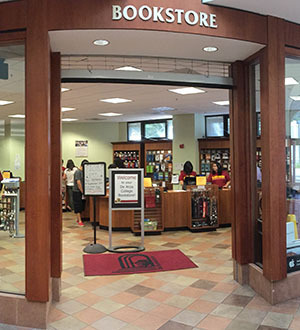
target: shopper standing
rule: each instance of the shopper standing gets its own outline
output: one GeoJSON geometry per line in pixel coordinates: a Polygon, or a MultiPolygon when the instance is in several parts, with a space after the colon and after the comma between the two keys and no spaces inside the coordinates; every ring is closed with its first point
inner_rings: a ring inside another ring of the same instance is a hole
{"type": "Polygon", "coordinates": [[[219,189],[228,188],[228,187],[230,184],[230,177],[227,171],[223,170],[222,166],[221,164],[217,162],[213,162],[211,165],[211,172],[208,177],[207,180],[207,182],[212,182],[210,183],[218,185],[219,189]]]}
{"type": "Polygon", "coordinates": [[[69,159],[67,162],[67,167],[64,172],[63,179],[65,180],[66,186],[66,191],[67,195],[66,202],[66,209],[70,211],[74,210],[73,199],[73,193],[74,179],[74,175],[77,170],[77,169],[74,164],[73,160],[69,159]]]}
{"type": "Polygon", "coordinates": [[[83,168],[84,164],[88,163],[88,160],[83,160],[80,167],[74,174],[73,198],[74,208],[74,214],[75,212],[77,218],[77,222],[80,226],[84,226],[84,225],[81,219],[81,213],[84,209],[84,203],[85,205],[83,198],[83,168]]]}

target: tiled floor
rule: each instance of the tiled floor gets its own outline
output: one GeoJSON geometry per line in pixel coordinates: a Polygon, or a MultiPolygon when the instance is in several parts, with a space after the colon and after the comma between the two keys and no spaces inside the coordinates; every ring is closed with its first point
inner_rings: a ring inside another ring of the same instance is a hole
{"type": "MultiPolygon", "coordinates": [[[[61,301],[52,305],[48,329],[67,330],[85,329],[118,330],[156,329],[165,330],[189,330],[204,329],[219,330],[223,329],[234,330],[300,329],[300,299],[292,300],[280,305],[271,306],[248,287],[242,287],[232,280],[231,242],[231,228],[219,229],[215,232],[201,233],[191,233],[187,231],[164,232],[160,235],[145,237],[146,251],[178,248],[192,259],[199,267],[185,270],[127,275],[84,277],[82,265],[82,249],[92,240],[93,234],[91,226],[81,228],[76,225],[74,214],[64,214],[64,269],[62,277],[62,294],[61,301]]],[[[140,242],[140,238],[128,232],[113,232],[113,245],[126,245],[140,242]]],[[[108,238],[108,231],[98,230],[98,242],[107,246],[108,238]]],[[[0,325],[0,329],[17,329],[14,327],[0,325]]]]}

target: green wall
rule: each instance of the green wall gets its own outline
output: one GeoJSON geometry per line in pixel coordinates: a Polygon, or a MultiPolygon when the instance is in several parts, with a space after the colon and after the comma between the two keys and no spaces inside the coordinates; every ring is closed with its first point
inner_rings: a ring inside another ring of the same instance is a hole
{"type": "Polygon", "coordinates": [[[86,158],[90,161],[99,161],[106,162],[107,166],[112,163],[113,159],[112,144],[110,143],[119,141],[119,123],[67,123],[63,124],[62,137],[62,157],[66,166],[66,164],[68,159],[72,159],[76,166],[80,166],[81,161],[86,158]],[[88,140],[88,157],[75,157],[75,140],[88,140]]]}
{"type": "Polygon", "coordinates": [[[199,161],[198,142],[195,136],[195,121],[194,114],[189,114],[185,115],[177,115],[173,116],[173,128],[174,132],[173,147],[173,165],[175,169],[173,173],[180,173],[176,169],[176,164],[182,163],[183,164],[188,160],[192,162],[194,169],[198,174],[199,170],[199,161]],[[178,147],[183,143],[184,148],[178,147]]]}

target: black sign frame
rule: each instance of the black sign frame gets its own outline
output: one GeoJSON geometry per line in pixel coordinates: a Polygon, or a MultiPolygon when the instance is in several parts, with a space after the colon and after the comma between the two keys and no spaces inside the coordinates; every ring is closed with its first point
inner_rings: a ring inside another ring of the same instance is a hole
{"type": "Polygon", "coordinates": [[[83,195],[86,196],[106,196],[107,192],[106,185],[106,163],[104,162],[88,162],[83,165],[83,195]],[[96,165],[101,165],[103,166],[104,182],[103,181],[104,187],[102,186],[104,192],[101,194],[86,194],[86,186],[85,181],[86,167],[89,166],[93,166],[96,165]]]}

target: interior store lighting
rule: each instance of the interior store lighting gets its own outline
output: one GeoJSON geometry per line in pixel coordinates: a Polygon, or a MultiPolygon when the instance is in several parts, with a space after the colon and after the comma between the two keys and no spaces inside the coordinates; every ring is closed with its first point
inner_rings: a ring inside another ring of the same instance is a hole
{"type": "Polygon", "coordinates": [[[132,66],[124,66],[122,67],[117,68],[114,70],[121,71],[140,71],[138,72],[144,71],[140,69],[132,66]]]}
{"type": "Polygon", "coordinates": [[[285,79],[285,84],[286,86],[293,85],[297,85],[300,83],[292,77],[288,77],[286,78],[285,79]]]}
{"type": "Polygon", "coordinates": [[[10,104],[15,103],[14,101],[0,100],[0,106],[2,106],[10,104]]]}
{"type": "Polygon", "coordinates": [[[76,109],[77,108],[67,107],[62,107],[61,110],[63,112],[72,111],[76,109]]]}
{"type": "Polygon", "coordinates": [[[168,91],[182,95],[196,94],[199,93],[205,93],[205,91],[194,87],[185,87],[187,88],[170,89],[168,91]]]}
{"type": "Polygon", "coordinates": [[[300,101],[300,96],[291,96],[289,97],[295,101],[300,101]]]}
{"type": "Polygon", "coordinates": [[[223,106],[227,106],[231,103],[228,101],[214,101],[216,102],[211,102],[217,105],[223,106]]]}
{"type": "Polygon", "coordinates": [[[63,118],[62,121],[67,122],[77,121],[79,119],[71,118],[63,118]]]}
{"type": "Polygon", "coordinates": [[[13,114],[15,115],[10,115],[7,117],[16,118],[25,118],[25,115],[23,114],[13,114]]]}
{"type": "Polygon", "coordinates": [[[117,113],[109,112],[111,113],[99,113],[99,115],[103,116],[112,117],[116,116],[120,116],[123,114],[117,113]]]}
{"type": "Polygon", "coordinates": [[[66,88],[61,88],[61,92],[63,93],[64,92],[70,91],[72,89],[66,88]]]}
{"type": "Polygon", "coordinates": [[[94,40],[93,43],[94,45],[99,46],[107,46],[110,42],[108,40],[102,39],[97,39],[99,40],[94,40]]]}
{"type": "Polygon", "coordinates": [[[111,98],[109,99],[102,99],[99,101],[103,102],[117,104],[121,103],[132,102],[132,100],[120,98],[111,98]]]}
{"type": "Polygon", "coordinates": [[[158,107],[152,108],[152,110],[157,111],[172,111],[176,109],[172,107],[162,106],[163,107],[158,107]]]}
{"type": "Polygon", "coordinates": [[[218,51],[218,48],[214,46],[207,46],[202,49],[206,52],[214,52],[218,51]]]}

